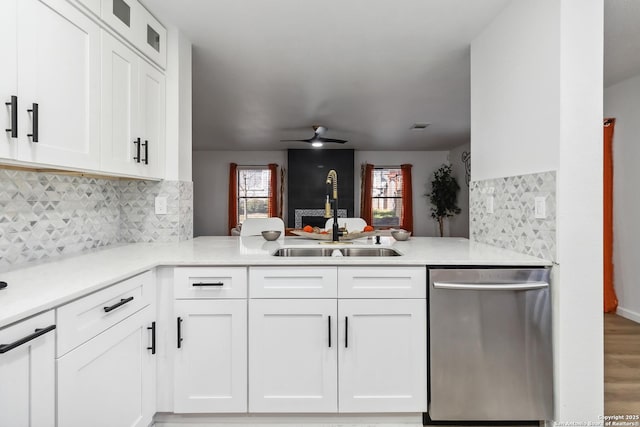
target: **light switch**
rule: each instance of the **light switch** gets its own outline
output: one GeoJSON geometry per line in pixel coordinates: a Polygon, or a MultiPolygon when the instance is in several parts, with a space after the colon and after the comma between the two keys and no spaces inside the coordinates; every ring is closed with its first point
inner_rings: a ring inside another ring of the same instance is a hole
{"type": "Polygon", "coordinates": [[[535,197],[534,202],[534,215],[536,219],[545,219],[546,217],[546,198],[542,196],[538,196],[540,197],[535,197]]]}
{"type": "Polygon", "coordinates": [[[486,209],[487,213],[493,214],[494,212],[494,197],[491,195],[486,197],[486,209]]]}
{"type": "Polygon", "coordinates": [[[163,215],[167,214],[167,198],[163,196],[157,196],[155,199],[155,214],[159,215],[163,215]]]}

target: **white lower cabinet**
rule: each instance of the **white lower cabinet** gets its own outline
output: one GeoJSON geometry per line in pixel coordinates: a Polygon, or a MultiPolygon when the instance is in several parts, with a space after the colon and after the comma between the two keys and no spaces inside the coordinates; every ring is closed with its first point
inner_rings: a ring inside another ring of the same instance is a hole
{"type": "Polygon", "coordinates": [[[424,299],[390,300],[357,300],[338,300],[340,341],[338,356],[339,376],[339,412],[427,412],[427,379],[426,304],[424,299]]]}
{"type": "Polygon", "coordinates": [[[153,353],[152,323],[154,315],[152,308],[149,306],[118,323],[61,357],[57,361],[58,387],[57,391],[58,407],[58,426],[71,427],[146,427],[151,424],[155,409],[155,375],[156,359],[153,353]]]}
{"type": "Polygon", "coordinates": [[[175,306],[178,328],[175,356],[174,413],[204,413],[225,412],[230,413],[247,412],[247,299],[235,300],[229,299],[216,300],[201,299],[197,300],[175,300],[175,306]]]}
{"type": "Polygon", "coordinates": [[[279,412],[286,413],[337,412],[337,353],[336,320],[337,308],[335,299],[282,300],[277,299],[265,300],[256,300],[249,301],[249,412],[279,412]]]}
{"type": "Polygon", "coordinates": [[[53,310],[0,330],[0,426],[23,427],[55,427],[55,333],[52,327],[55,327],[55,318],[53,310]]]}

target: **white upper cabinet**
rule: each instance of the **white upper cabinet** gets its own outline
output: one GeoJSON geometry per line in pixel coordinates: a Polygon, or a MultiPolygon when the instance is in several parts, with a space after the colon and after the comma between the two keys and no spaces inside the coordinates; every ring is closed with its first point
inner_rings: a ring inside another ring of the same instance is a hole
{"type": "Polygon", "coordinates": [[[11,158],[15,157],[17,142],[17,129],[11,129],[17,125],[18,107],[17,100],[17,24],[16,13],[17,5],[16,0],[11,0],[2,2],[2,13],[0,13],[0,56],[3,62],[0,68],[0,101],[4,104],[0,116],[0,130],[3,134],[0,138],[0,157],[7,158],[11,158]]]}
{"type": "Polygon", "coordinates": [[[5,103],[11,102],[11,96],[16,96],[17,106],[9,104],[1,118],[5,129],[18,129],[14,139],[7,131],[0,142],[0,156],[6,159],[52,166],[94,170],[99,167],[100,71],[100,40],[98,25],[65,0],[14,0],[3,2],[1,25],[3,60],[0,83],[0,90],[5,103]]]}
{"type": "Polygon", "coordinates": [[[101,17],[109,26],[139,49],[151,60],[164,69],[166,66],[166,41],[167,33],[165,28],[136,0],[102,0],[102,10],[101,17]]]}
{"type": "Polygon", "coordinates": [[[164,76],[126,46],[103,30],[102,37],[102,95],[101,170],[108,172],[145,177],[162,178],[164,171],[164,156],[165,122],[164,118],[165,94],[165,81],[164,76]]]}

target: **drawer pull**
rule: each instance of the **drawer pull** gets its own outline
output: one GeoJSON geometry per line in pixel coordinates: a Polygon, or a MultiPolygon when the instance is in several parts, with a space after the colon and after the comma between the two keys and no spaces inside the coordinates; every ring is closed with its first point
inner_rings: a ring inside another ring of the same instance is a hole
{"type": "Polygon", "coordinates": [[[151,325],[151,327],[146,327],[148,328],[146,329],[151,331],[151,347],[147,347],[148,350],[151,350],[151,354],[155,355],[156,353],[156,323],[154,320],[151,325]]]}
{"type": "Polygon", "coordinates": [[[135,298],[132,296],[130,297],[125,299],[121,299],[120,301],[116,303],[111,306],[105,307],[103,307],[104,311],[108,313],[109,312],[126,304],[131,301],[135,298]]]}
{"type": "Polygon", "coordinates": [[[0,354],[5,353],[28,342],[37,338],[55,329],[56,329],[56,325],[52,325],[45,328],[39,329],[35,329],[34,333],[20,339],[12,343],[8,344],[0,344],[0,354]]]}
{"type": "Polygon", "coordinates": [[[181,333],[181,324],[183,320],[181,317],[178,317],[177,320],[177,348],[181,348],[181,344],[183,340],[181,333]]]}
{"type": "Polygon", "coordinates": [[[199,282],[197,283],[193,283],[192,286],[197,287],[217,287],[224,286],[224,283],[222,282],[209,282],[211,283],[203,282],[199,282]]]}

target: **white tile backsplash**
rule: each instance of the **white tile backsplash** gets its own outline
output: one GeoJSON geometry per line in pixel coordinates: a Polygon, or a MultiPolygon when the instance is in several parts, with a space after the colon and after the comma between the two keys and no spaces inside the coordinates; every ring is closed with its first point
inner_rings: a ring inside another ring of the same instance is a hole
{"type": "Polygon", "coordinates": [[[23,263],[120,243],[149,242],[170,242],[191,239],[193,235],[193,186],[191,182],[169,181],[119,180],[93,178],[59,174],[6,169],[0,169],[0,271],[23,263]],[[168,215],[154,215],[154,198],[160,194],[167,197],[168,215]]]}

